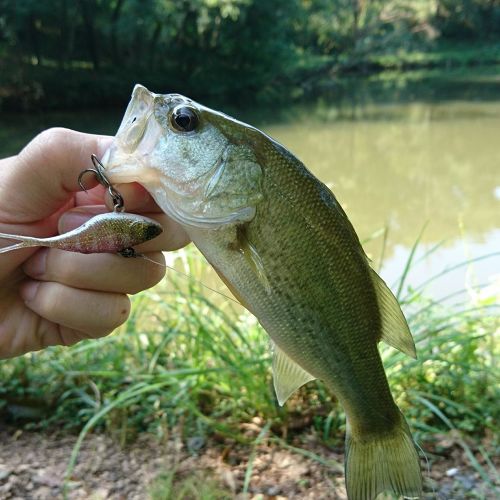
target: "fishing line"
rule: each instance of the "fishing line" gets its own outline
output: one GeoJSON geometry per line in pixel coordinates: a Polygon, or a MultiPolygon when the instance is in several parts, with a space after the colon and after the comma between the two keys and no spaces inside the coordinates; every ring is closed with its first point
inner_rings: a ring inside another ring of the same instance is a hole
{"type": "Polygon", "coordinates": [[[175,272],[179,274],[185,278],[190,280],[194,280],[196,283],[209,290],[241,306],[242,304],[238,301],[231,297],[205,284],[199,280],[188,274],[178,270],[173,267],[166,264],[163,264],[143,255],[145,254],[135,254],[134,257],[142,258],[152,263],[162,267],[166,268],[175,272]]]}

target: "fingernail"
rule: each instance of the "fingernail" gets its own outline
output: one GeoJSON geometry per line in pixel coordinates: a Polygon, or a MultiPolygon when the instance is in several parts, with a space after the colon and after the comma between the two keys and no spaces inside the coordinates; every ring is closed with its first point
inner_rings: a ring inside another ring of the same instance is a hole
{"type": "Polygon", "coordinates": [[[25,263],[23,267],[23,271],[28,275],[33,278],[39,278],[45,274],[47,257],[49,248],[44,248],[39,250],[25,263]]]}
{"type": "Polygon", "coordinates": [[[58,230],[60,234],[76,228],[83,224],[96,215],[109,211],[104,205],[97,205],[95,206],[87,206],[84,208],[74,208],[62,214],[58,222],[58,230]]]}
{"type": "Polygon", "coordinates": [[[21,285],[20,290],[20,294],[22,299],[27,303],[32,302],[36,296],[40,283],[41,282],[35,281],[27,281],[21,285]]]}

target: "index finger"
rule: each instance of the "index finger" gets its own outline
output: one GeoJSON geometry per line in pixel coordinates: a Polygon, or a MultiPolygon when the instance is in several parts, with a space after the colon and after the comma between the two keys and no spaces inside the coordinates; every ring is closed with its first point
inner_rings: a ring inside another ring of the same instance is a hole
{"type": "MultiPolygon", "coordinates": [[[[84,169],[93,167],[89,156],[93,153],[100,157],[112,141],[112,137],[88,134],[62,128],[51,128],[36,136],[17,156],[2,160],[2,176],[1,183],[2,197],[0,201],[0,218],[7,223],[20,223],[33,222],[49,216],[62,207],[74,193],[81,189],[78,183],[78,176],[84,169]]],[[[91,175],[84,179],[86,186],[90,188],[98,183],[91,175]]]]}

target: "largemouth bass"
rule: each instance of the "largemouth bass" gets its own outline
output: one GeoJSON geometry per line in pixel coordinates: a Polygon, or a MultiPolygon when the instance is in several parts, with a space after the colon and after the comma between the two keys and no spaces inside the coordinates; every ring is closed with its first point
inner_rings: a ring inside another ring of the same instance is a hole
{"type": "Polygon", "coordinates": [[[39,246],[57,248],[63,250],[87,254],[92,253],[119,253],[125,256],[136,256],[132,247],[153,239],[162,233],[163,229],[159,223],[149,218],[135,214],[123,212],[111,212],[96,215],[80,226],[66,233],[46,238],[40,238],[22,235],[0,233],[0,239],[16,240],[20,242],[0,249],[0,254],[23,248],[37,247],[39,246]]]}
{"type": "Polygon", "coordinates": [[[377,346],[380,339],[415,358],[415,346],[399,304],[382,279],[371,269],[354,229],[332,192],[310,173],[301,162],[282,146],[259,130],[177,94],[156,95],[137,84],[113,144],[102,160],[112,183],[137,181],[142,184],[166,213],[183,226],[193,241],[241,303],[256,316],[274,343],[273,377],[278,401],[282,405],[295,390],[310,380],[321,379],[338,398],[347,415],[346,456],[345,472],[348,496],[353,500],[372,500],[380,492],[389,491],[408,497],[421,497],[422,485],[418,455],[406,422],[391,395],[377,346]]]}

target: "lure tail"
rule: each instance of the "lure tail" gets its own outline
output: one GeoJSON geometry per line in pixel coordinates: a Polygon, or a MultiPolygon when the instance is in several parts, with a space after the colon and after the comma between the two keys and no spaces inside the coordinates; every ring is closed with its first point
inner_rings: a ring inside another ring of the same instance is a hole
{"type": "Polygon", "coordinates": [[[5,253],[22,248],[38,246],[41,244],[39,239],[25,236],[21,236],[8,234],[4,233],[0,233],[0,238],[13,240],[20,241],[20,243],[14,244],[6,247],[0,248],[0,254],[5,253]]]}
{"type": "Polygon", "coordinates": [[[22,248],[26,248],[28,246],[23,243],[17,243],[19,244],[15,244],[2,248],[0,248],[0,254],[5,253],[22,248]]]}
{"type": "Polygon", "coordinates": [[[419,499],[422,495],[422,480],[418,454],[412,439],[409,429],[403,416],[401,414],[401,423],[391,433],[384,435],[379,438],[371,437],[366,439],[355,437],[350,433],[349,426],[346,437],[346,455],[345,470],[347,491],[349,500],[374,500],[380,492],[390,491],[405,498],[419,499]]]}

